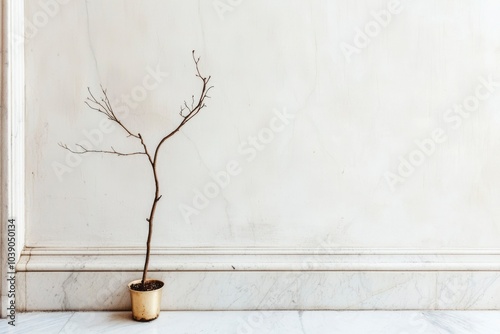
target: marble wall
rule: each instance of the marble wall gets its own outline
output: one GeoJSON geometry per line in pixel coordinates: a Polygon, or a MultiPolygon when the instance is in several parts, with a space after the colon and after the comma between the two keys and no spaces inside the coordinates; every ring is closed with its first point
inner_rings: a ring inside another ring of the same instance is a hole
{"type": "MultiPolygon", "coordinates": [[[[201,90],[190,51],[196,50],[201,73],[212,76],[213,87],[206,108],[165,144],[157,159],[162,197],[156,215],[154,247],[167,251],[208,249],[230,254],[235,250],[251,253],[261,249],[284,253],[320,249],[321,255],[352,250],[389,250],[385,255],[444,251],[460,254],[497,253],[500,237],[500,173],[500,118],[497,112],[500,105],[500,2],[439,1],[213,0],[202,1],[64,0],[28,0],[25,7],[26,29],[26,246],[35,249],[118,249],[117,253],[144,246],[154,185],[147,159],[142,155],[118,156],[99,154],[74,155],[58,146],[59,142],[78,150],[78,143],[90,149],[132,152],[141,148],[140,143],[117,126],[109,127],[103,116],[84,105],[89,91],[99,94],[100,85],[106,88],[111,104],[128,129],[143,136],[147,145],[153,146],[182,120],[178,108],[201,90]],[[328,238],[328,248],[320,246],[328,238]]],[[[375,274],[372,282],[385,279],[375,274]]]]}

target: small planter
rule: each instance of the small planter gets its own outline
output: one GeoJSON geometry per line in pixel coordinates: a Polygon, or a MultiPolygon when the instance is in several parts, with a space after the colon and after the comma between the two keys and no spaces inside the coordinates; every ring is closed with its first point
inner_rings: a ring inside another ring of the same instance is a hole
{"type": "Polygon", "coordinates": [[[157,283],[158,287],[156,289],[148,291],[140,291],[132,289],[132,286],[135,284],[141,283],[141,280],[136,280],[129,283],[128,286],[130,292],[132,305],[132,314],[134,320],[144,322],[151,321],[157,318],[160,314],[160,310],[162,291],[164,284],[162,281],[149,279],[145,283],[157,283]]]}

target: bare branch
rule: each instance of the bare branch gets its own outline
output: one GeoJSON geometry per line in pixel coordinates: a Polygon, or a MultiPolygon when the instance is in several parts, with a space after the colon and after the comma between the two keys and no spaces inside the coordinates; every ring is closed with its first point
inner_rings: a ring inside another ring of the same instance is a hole
{"type": "Polygon", "coordinates": [[[139,138],[144,149],[145,154],[146,154],[151,165],[153,169],[153,172],[156,176],[155,166],[151,156],[145,143],[140,133],[138,133],[138,138],[139,138]]]}
{"type": "Polygon", "coordinates": [[[110,120],[116,123],[127,133],[128,137],[133,137],[139,140],[143,148],[143,151],[131,152],[127,153],[116,151],[113,146],[108,150],[89,149],[81,144],[76,144],[77,149],[71,149],[66,144],[58,143],[61,147],[75,154],[99,153],[104,154],[111,154],[119,156],[146,155],[151,166],[155,184],[155,195],[153,200],[149,217],[145,219],[148,223],[148,235],[146,245],[146,256],[144,266],[142,280],[141,280],[143,287],[146,280],[151,249],[151,242],[154,217],[158,203],[162,197],[160,193],[160,186],[158,176],[157,163],[158,153],[162,145],[200,112],[206,106],[205,99],[209,98],[208,93],[214,87],[209,85],[212,76],[204,77],[199,68],[200,57],[195,57],[195,52],[193,49],[192,56],[195,66],[195,77],[199,78],[202,82],[201,90],[198,99],[193,93],[189,104],[185,99],[180,108],[179,114],[182,118],[176,128],[162,138],[154,149],[154,154],[149,149],[140,133],[133,133],[117,116],[113,109],[107,94],[107,90],[101,86],[102,97],[97,98],[88,87],[89,97],[83,102],[91,109],[103,114],[110,120]]]}
{"type": "Polygon", "coordinates": [[[101,90],[103,95],[99,102],[96,98],[91,91],[89,87],[88,90],[90,97],[88,97],[85,103],[88,107],[94,110],[104,114],[111,120],[115,122],[123,129],[129,134],[127,135],[139,139],[138,135],[131,132],[119,119],[114,112],[110,102],[107,94],[107,90],[101,86],[101,90]]]}
{"type": "Polygon", "coordinates": [[[88,90],[90,97],[87,97],[87,101],[84,103],[92,109],[95,110],[104,114],[110,119],[114,120],[113,114],[109,112],[108,108],[104,105],[103,105],[99,102],[97,100],[93,94],[92,93],[89,87],[88,86],[88,90]]]}
{"type": "Polygon", "coordinates": [[[74,150],[70,148],[65,144],[59,143],[59,146],[71,152],[76,154],[97,153],[114,154],[118,156],[129,156],[133,155],[146,154],[145,152],[135,152],[125,153],[116,151],[112,146],[110,150],[92,150],[88,149],[82,145],[78,144],[75,144],[82,150],[78,151],[74,150]]]}
{"type": "Polygon", "coordinates": [[[180,116],[185,117],[183,114],[183,112],[185,109],[182,105],[180,108],[180,113],[179,111],[180,116]]]}
{"type": "Polygon", "coordinates": [[[107,96],[107,90],[102,87],[104,86],[100,85],[101,89],[102,90],[104,95],[106,99],[101,99],[106,105],[108,109],[109,110],[110,110],[114,117],[115,119],[116,117],[114,113],[113,110],[109,101],[109,98],[107,96]]]}
{"type": "Polygon", "coordinates": [[[184,101],[184,105],[185,109],[189,110],[189,112],[192,112],[192,109],[188,106],[186,101],[184,101]]]}
{"type": "Polygon", "coordinates": [[[200,57],[195,57],[195,52],[193,49],[192,53],[192,57],[195,64],[196,72],[195,76],[201,79],[202,83],[202,87],[200,96],[195,106],[195,95],[192,95],[191,107],[190,108],[185,100],[184,105],[180,107],[180,116],[184,118],[175,129],[171,132],[162,138],[156,148],[153,158],[153,167],[155,167],[159,150],[163,143],[167,140],[182,128],[185,124],[199,113],[206,105],[204,102],[206,98],[209,98],[208,93],[214,86],[208,86],[211,76],[205,77],[200,73],[199,65],[200,57]],[[188,112],[185,116],[183,113],[186,109],[188,112]]]}

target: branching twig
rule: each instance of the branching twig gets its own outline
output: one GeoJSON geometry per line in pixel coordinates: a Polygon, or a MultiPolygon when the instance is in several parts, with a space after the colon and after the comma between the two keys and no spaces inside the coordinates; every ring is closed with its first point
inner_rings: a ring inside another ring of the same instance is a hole
{"type": "Polygon", "coordinates": [[[136,152],[124,153],[116,151],[112,146],[110,150],[99,150],[89,149],[80,144],[76,144],[81,150],[72,150],[67,145],[60,143],[60,146],[69,151],[76,154],[97,153],[114,154],[120,156],[127,156],[143,154],[147,156],[152,169],[155,183],[155,194],[152,205],[149,218],[146,219],[149,225],[146,257],[143,271],[142,284],[144,284],[147,276],[151,245],[151,241],[153,226],[153,222],[157,204],[161,198],[160,189],[157,171],[157,161],[159,150],[163,144],[201,111],[206,106],[205,99],[210,98],[207,93],[214,87],[208,85],[212,76],[204,77],[201,73],[199,66],[200,57],[195,57],[195,52],[193,49],[192,56],[196,71],[195,76],[199,78],[202,82],[202,88],[198,100],[195,99],[195,95],[191,95],[191,102],[189,106],[187,100],[181,105],[179,113],[182,119],[176,128],[162,138],[154,149],[154,151],[149,149],[140,133],[136,134],[130,131],[116,115],[109,100],[106,89],[101,86],[101,90],[103,95],[99,100],[94,96],[88,87],[89,96],[86,100],[85,103],[89,108],[103,114],[110,120],[117,123],[127,134],[128,137],[133,137],[139,140],[144,150],[136,152]]]}
{"type": "Polygon", "coordinates": [[[185,124],[199,113],[206,105],[204,102],[206,98],[210,98],[207,93],[214,87],[212,86],[208,86],[211,76],[205,77],[200,73],[199,65],[200,57],[195,58],[195,52],[193,49],[192,53],[192,57],[194,61],[196,70],[196,76],[202,80],[202,87],[199,99],[195,107],[195,97],[196,96],[192,95],[192,100],[191,107],[188,106],[187,101],[184,101],[184,108],[182,105],[180,108],[180,114],[183,118],[179,125],[174,130],[164,137],[160,141],[155,151],[153,159],[154,164],[156,164],[158,152],[163,143],[167,140],[182,128],[185,124]],[[190,111],[185,115],[182,112],[186,110],[190,111]]]}
{"type": "Polygon", "coordinates": [[[101,90],[103,94],[103,98],[99,101],[95,98],[90,89],[88,87],[89,96],[85,102],[86,105],[90,108],[104,114],[111,120],[115,122],[123,129],[129,134],[127,135],[139,139],[138,135],[132,133],[118,118],[114,112],[112,108],[111,104],[107,95],[107,90],[101,86],[101,90]]]}
{"type": "Polygon", "coordinates": [[[88,149],[82,145],[78,144],[75,145],[79,147],[80,147],[82,151],[77,151],[70,148],[66,145],[59,142],[59,146],[73,153],[77,154],[94,153],[115,154],[119,156],[129,156],[133,155],[146,154],[145,152],[136,152],[124,153],[116,151],[112,146],[110,150],[94,150],[88,149]]]}

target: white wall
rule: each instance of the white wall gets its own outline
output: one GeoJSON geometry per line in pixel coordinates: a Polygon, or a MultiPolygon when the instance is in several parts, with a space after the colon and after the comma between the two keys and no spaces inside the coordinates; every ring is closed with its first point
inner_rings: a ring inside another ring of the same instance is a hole
{"type": "MultiPolygon", "coordinates": [[[[67,165],[68,153],[57,145],[60,141],[71,146],[87,139],[83,132],[98,129],[102,116],[84,106],[87,85],[97,94],[100,84],[107,88],[115,109],[127,111],[123,122],[153,145],[179,122],[179,104],[200,90],[190,53],[195,48],[202,72],[214,78],[208,107],[164,147],[160,157],[159,174],[163,197],[158,207],[153,245],[159,248],[243,248],[314,249],[327,238],[331,249],[392,249],[443,250],[497,249],[500,241],[500,157],[500,84],[499,58],[500,42],[500,3],[493,1],[404,1],[400,2],[372,1],[190,1],[74,0],[44,8],[35,0],[26,2],[27,37],[26,41],[27,247],[70,248],[143,247],[153,185],[146,158],[87,155],[68,172],[58,176],[53,166],[67,165]],[[211,181],[210,174],[220,172],[234,159],[242,171],[203,209],[186,219],[179,207],[192,204],[194,195],[211,181]],[[285,111],[294,118],[254,155],[249,152],[249,136],[263,135],[276,113],[285,111]],[[128,106],[124,95],[138,94],[151,69],[167,73],[157,87],[128,106]],[[407,160],[424,158],[407,178],[400,158],[407,160]],[[392,10],[391,18],[379,14],[383,27],[374,19],[378,12],[392,10]],[[420,153],[415,141],[427,143],[428,154],[420,153]],[[462,115],[448,109],[466,103],[462,115]],[[387,181],[388,175],[399,177],[394,187],[387,181]],[[359,30],[368,29],[372,37],[359,37],[359,30]],[[42,24],[40,12],[47,14],[47,24],[42,24]],[[485,79],[497,83],[483,87],[485,79]],[[429,137],[438,143],[428,144],[429,137]]],[[[99,149],[136,150],[139,145],[117,128],[103,137],[99,149]]]]}

